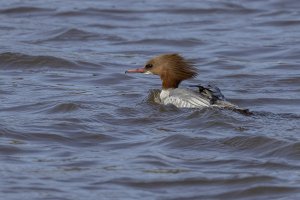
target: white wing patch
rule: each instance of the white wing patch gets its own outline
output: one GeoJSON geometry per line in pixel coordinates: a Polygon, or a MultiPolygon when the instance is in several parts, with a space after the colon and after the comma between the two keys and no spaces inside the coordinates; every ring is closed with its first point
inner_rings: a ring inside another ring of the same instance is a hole
{"type": "Polygon", "coordinates": [[[206,107],[210,106],[210,101],[204,98],[203,98],[191,90],[183,89],[175,88],[177,89],[172,89],[162,90],[160,94],[160,98],[162,103],[166,105],[168,104],[172,104],[180,108],[195,108],[206,107]]]}

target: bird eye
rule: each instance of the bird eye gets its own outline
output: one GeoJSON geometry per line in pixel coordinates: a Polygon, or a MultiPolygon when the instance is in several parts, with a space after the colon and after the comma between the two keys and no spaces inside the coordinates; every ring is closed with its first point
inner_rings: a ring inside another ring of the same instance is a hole
{"type": "Polygon", "coordinates": [[[149,69],[153,67],[153,65],[152,64],[148,64],[144,67],[147,69],[149,69]]]}

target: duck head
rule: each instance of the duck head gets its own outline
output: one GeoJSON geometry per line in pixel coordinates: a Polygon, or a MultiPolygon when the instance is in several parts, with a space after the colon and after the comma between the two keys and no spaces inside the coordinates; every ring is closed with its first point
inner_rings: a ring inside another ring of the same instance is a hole
{"type": "Polygon", "coordinates": [[[162,88],[165,89],[173,88],[177,88],[181,82],[182,81],[188,79],[193,78],[197,76],[197,72],[196,68],[192,65],[192,63],[184,59],[183,57],[178,54],[162,54],[151,59],[147,62],[143,68],[133,69],[128,70],[124,73],[138,73],[151,74],[160,76],[160,77],[162,81],[162,88]]]}

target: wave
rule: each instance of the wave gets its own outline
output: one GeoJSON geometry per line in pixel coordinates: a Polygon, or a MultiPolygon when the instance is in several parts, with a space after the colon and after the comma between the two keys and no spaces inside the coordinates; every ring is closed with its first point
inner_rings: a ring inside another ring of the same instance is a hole
{"type": "Polygon", "coordinates": [[[290,142],[276,139],[264,136],[234,136],[236,137],[232,137],[225,139],[220,139],[219,141],[228,148],[234,150],[238,150],[240,154],[242,152],[247,153],[254,154],[258,157],[273,157],[285,159],[290,158],[288,159],[293,159],[297,160],[300,159],[300,143],[298,142],[290,142]]]}
{"type": "Polygon", "coordinates": [[[280,27],[291,26],[296,27],[294,26],[299,26],[300,24],[300,20],[273,20],[275,21],[270,21],[258,23],[255,25],[262,26],[276,26],[280,27]]]}
{"type": "Polygon", "coordinates": [[[25,6],[22,6],[18,7],[14,7],[10,8],[0,9],[0,14],[20,14],[29,13],[46,12],[51,12],[55,10],[53,9],[44,8],[36,7],[25,6]]]}
{"type": "Polygon", "coordinates": [[[43,33],[43,38],[39,38],[31,41],[28,43],[37,44],[48,42],[53,42],[72,41],[77,41],[82,42],[91,40],[100,41],[102,40],[107,41],[120,42],[125,40],[119,36],[113,35],[96,33],[90,32],[75,28],[71,28],[67,29],[60,29],[51,31],[44,34],[43,33]],[[47,35],[46,37],[45,39],[45,35],[47,35]]]}
{"type": "Polygon", "coordinates": [[[30,68],[53,67],[58,68],[64,67],[62,68],[71,68],[78,67],[77,63],[66,59],[52,56],[38,55],[31,55],[19,53],[11,52],[3,52],[5,53],[0,53],[0,69],[12,69],[19,68],[23,69],[30,68]]]}
{"type": "Polygon", "coordinates": [[[179,40],[175,39],[160,39],[156,38],[158,39],[148,39],[136,40],[132,41],[115,43],[115,44],[120,45],[159,45],[171,46],[182,47],[188,47],[202,45],[204,42],[198,39],[194,38],[188,38],[179,40]]]}
{"type": "Polygon", "coordinates": [[[76,103],[60,103],[58,104],[57,104],[53,107],[48,110],[48,113],[63,113],[75,111],[81,108],[82,106],[80,104],[76,103]]]}
{"type": "Polygon", "coordinates": [[[91,8],[81,9],[74,11],[67,11],[57,12],[56,15],[59,16],[68,16],[89,15],[101,15],[106,14],[106,15],[137,14],[144,13],[142,14],[149,13],[159,13],[180,14],[184,14],[191,15],[198,14],[219,13],[231,13],[229,14],[241,13],[245,14],[258,12],[262,10],[247,8],[236,4],[228,3],[227,3],[225,7],[213,8],[183,8],[161,9],[152,8],[138,9],[122,9],[116,8],[112,9],[110,8],[103,9],[97,8],[91,8]]]}

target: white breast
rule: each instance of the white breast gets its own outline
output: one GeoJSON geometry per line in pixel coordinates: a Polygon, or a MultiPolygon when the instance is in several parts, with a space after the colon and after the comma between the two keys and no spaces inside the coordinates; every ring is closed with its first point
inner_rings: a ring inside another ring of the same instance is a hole
{"type": "Polygon", "coordinates": [[[172,104],[180,108],[195,108],[206,107],[210,106],[210,102],[207,99],[203,98],[198,94],[190,90],[177,88],[175,89],[170,89],[162,90],[160,94],[161,103],[166,105],[168,104],[172,104]]]}

